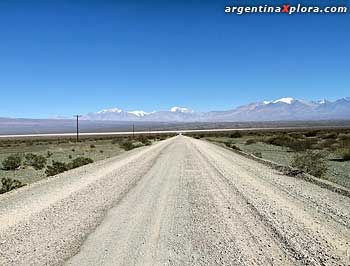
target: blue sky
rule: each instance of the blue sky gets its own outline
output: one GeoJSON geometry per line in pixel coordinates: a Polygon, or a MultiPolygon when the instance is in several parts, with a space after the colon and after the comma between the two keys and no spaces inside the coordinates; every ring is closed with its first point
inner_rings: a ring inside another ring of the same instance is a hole
{"type": "MultiPolygon", "coordinates": [[[[185,106],[200,111],[229,109],[250,102],[287,96],[308,99],[328,98],[333,99],[350,96],[349,76],[350,62],[349,58],[350,36],[348,32],[350,25],[349,15],[228,15],[223,12],[225,5],[257,3],[262,1],[171,1],[32,1],[0,0],[0,86],[1,98],[0,117],[37,117],[70,116],[77,113],[84,113],[110,107],[117,107],[128,110],[141,109],[148,111],[168,109],[174,105],[185,106]]],[[[341,1],[326,1],[322,4],[333,3],[340,5],[341,1]]],[[[276,0],[270,2],[281,5],[286,1],[276,0]]],[[[309,4],[321,1],[301,1],[309,4]]]]}

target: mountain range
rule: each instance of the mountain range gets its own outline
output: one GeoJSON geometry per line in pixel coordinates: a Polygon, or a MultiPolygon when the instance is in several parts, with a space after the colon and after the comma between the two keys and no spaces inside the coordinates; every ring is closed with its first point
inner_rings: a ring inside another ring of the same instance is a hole
{"type": "Polygon", "coordinates": [[[350,120],[350,97],[339,99],[335,101],[330,101],[325,99],[318,101],[309,101],[296,99],[289,97],[268,101],[262,101],[240,106],[234,109],[222,111],[196,112],[188,108],[182,107],[174,107],[169,110],[149,112],[139,110],[135,111],[127,111],[116,108],[106,109],[93,113],[88,113],[81,118],[85,120],[132,121],[172,122],[231,122],[254,121],[286,121],[309,120],[350,120]]]}

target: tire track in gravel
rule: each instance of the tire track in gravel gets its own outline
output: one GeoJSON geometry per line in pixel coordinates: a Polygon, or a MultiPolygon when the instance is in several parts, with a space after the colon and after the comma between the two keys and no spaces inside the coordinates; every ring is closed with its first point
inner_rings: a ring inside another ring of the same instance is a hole
{"type": "Polygon", "coordinates": [[[121,156],[86,166],[24,188],[0,197],[0,265],[11,266],[33,265],[102,266],[135,265],[172,266],[233,265],[350,265],[350,240],[349,223],[350,199],[302,180],[282,175],[270,168],[211,143],[182,136],[178,136],[149,147],[131,151],[121,156]]]}
{"type": "Polygon", "coordinates": [[[119,202],[139,181],[158,159],[162,151],[166,150],[173,143],[170,139],[145,149],[136,150],[118,157],[99,162],[64,173],[51,179],[46,180],[4,195],[0,200],[0,265],[31,265],[35,266],[42,265],[62,265],[66,259],[75,254],[88,234],[101,222],[106,211],[119,202]]]}
{"type": "MultiPolygon", "coordinates": [[[[275,231],[281,240],[286,242],[296,258],[304,264],[311,265],[348,265],[349,261],[349,230],[340,223],[327,219],[328,215],[326,216],[311,208],[304,202],[295,202],[295,197],[290,198],[289,194],[276,189],[270,182],[266,182],[266,178],[276,179],[276,173],[272,172],[265,166],[261,166],[259,174],[251,170],[255,165],[252,160],[247,159],[237,155],[225,149],[212,144],[201,141],[192,140],[195,146],[202,155],[202,156],[207,157],[208,165],[212,164],[217,170],[222,178],[231,187],[233,191],[237,191],[246,201],[249,205],[272,230],[275,231]],[[241,164],[244,160],[248,166],[243,168],[241,164]],[[211,148],[213,152],[208,152],[211,148]],[[225,156],[221,155],[226,152],[225,156]]],[[[339,199],[333,203],[338,205],[340,210],[349,204],[348,199],[338,194],[323,189],[318,187],[314,187],[315,194],[322,192],[325,196],[329,195],[339,199]]],[[[300,185],[304,187],[315,186],[315,185],[299,180],[300,185]]],[[[282,176],[278,178],[288,178],[292,180],[290,177],[282,176]]],[[[310,197],[315,196],[310,193],[310,197]]]]}

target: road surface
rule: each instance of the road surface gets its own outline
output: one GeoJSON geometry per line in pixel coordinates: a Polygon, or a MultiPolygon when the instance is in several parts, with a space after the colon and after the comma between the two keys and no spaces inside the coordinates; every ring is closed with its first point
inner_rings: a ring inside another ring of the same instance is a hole
{"type": "Polygon", "coordinates": [[[56,265],[83,266],[114,265],[310,265],[350,265],[350,199],[300,179],[285,176],[270,168],[211,143],[182,136],[178,136],[148,147],[140,148],[113,158],[94,163],[0,196],[0,265],[56,265]]]}

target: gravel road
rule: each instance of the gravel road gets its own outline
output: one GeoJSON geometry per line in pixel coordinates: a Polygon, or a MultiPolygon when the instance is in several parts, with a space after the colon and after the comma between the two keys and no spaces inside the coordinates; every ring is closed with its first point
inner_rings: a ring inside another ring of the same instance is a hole
{"type": "Polygon", "coordinates": [[[285,176],[270,168],[211,143],[182,136],[178,136],[148,147],[139,148],[116,157],[79,168],[0,196],[0,265],[67,265],[71,266],[126,265],[300,265],[350,265],[350,199],[300,179],[285,176]]]}

